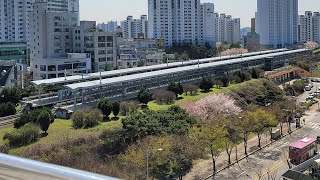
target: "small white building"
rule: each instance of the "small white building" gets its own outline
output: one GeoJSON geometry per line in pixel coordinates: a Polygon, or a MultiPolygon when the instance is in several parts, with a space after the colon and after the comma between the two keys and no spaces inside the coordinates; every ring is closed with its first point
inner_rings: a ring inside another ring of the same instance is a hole
{"type": "Polygon", "coordinates": [[[34,60],[34,67],[33,74],[34,80],[47,79],[76,75],[86,74],[91,72],[91,58],[90,54],[80,53],[68,53],[68,56],[63,58],[62,57],[58,58],[52,58],[40,59],[34,60]]]}

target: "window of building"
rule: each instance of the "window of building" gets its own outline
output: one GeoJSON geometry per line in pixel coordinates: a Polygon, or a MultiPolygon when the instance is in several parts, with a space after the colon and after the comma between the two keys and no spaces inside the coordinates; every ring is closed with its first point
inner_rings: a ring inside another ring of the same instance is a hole
{"type": "Polygon", "coordinates": [[[49,65],[48,67],[48,71],[56,71],[56,66],[54,65],[49,65]]]}
{"type": "Polygon", "coordinates": [[[46,71],[46,65],[40,65],[40,71],[46,71]]]}

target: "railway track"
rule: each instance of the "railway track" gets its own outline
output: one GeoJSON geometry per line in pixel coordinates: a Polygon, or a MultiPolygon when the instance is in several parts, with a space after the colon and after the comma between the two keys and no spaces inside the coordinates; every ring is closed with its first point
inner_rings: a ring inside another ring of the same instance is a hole
{"type": "Polygon", "coordinates": [[[1,117],[0,120],[0,128],[8,127],[9,126],[13,125],[15,121],[19,116],[20,115],[10,115],[12,116],[1,117]]]}

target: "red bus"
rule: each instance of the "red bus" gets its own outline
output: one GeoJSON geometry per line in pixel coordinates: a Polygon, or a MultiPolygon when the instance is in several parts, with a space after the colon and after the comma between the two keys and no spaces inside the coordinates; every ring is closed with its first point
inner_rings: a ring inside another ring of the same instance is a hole
{"type": "Polygon", "coordinates": [[[312,138],[306,137],[302,139],[289,145],[289,158],[291,161],[291,163],[297,165],[309,159],[315,155],[317,154],[317,140],[316,138],[312,138]]]}

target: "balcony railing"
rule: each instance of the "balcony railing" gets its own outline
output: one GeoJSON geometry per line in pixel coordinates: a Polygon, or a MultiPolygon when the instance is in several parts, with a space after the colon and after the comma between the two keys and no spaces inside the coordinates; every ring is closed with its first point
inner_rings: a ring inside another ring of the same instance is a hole
{"type": "Polygon", "coordinates": [[[63,180],[65,179],[88,180],[117,180],[110,177],[79,170],[74,169],[56,165],[45,163],[27,159],[22,158],[8,155],[0,153],[0,179],[4,178],[17,179],[33,180],[36,179],[59,179],[63,180]]]}

